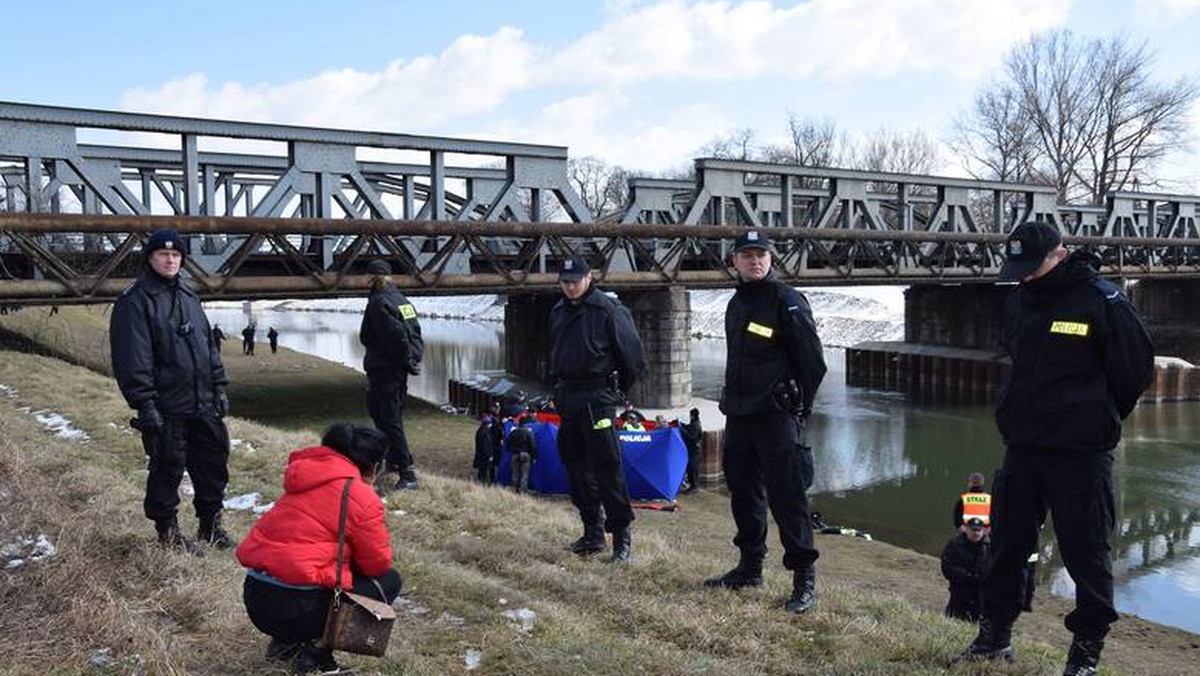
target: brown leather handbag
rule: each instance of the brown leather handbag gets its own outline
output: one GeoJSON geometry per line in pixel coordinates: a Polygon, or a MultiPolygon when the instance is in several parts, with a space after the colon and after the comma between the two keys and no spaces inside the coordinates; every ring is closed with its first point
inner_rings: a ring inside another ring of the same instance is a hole
{"type": "Polygon", "coordinates": [[[338,540],[337,574],[334,591],[327,616],[322,642],[331,649],[358,654],[381,656],[385,653],[396,616],[394,609],[387,603],[342,589],[342,574],[346,522],[349,494],[353,478],[347,480],[343,492],[339,519],[338,540]]]}

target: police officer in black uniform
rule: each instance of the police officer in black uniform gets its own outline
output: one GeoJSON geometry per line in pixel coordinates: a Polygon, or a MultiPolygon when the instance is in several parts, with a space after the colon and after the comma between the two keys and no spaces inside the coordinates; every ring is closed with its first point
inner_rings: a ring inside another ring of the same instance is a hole
{"type": "Polygon", "coordinates": [[[814,544],[810,508],[806,493],[813,480],[812,449],[804,443],[803,430],[812,407],[813,399],[826,371],[822,349],[808,302],[802,294],[776,279],[771,270],[772,244],[762,232],[751,230],[735,240],[733,260],[740,282],[725,314],[727,357],[721,409],[727,416],[722,470],[731,493],[731,508],[738,532],[733,541],[741,553],[738,565],[724,575],[706,580],[705,586],[731,589],[762,585],[762,564],[766,553],[767,513],[768,504],[777,525],[784,550],[783,565],[793,572],[793,591],[785,609],[800,614],[810,609],[815,599],[815,561],[819,556],[814,544]]]}
{"type": "Polygon", "coordinates": [[[1153,346],[1134,309],[1116,286],[1098,277],[1094,256],[1082,251],[1068,254],[1054,225],[1032,221],[1015,228],[1006,243],[1007,258],[999,279],[1021,282],[1005,302],[1004,342],[1012,361],[1011,376],[997,403],[996,420],[1007,450],[993,483],[992,524],[993,567],[984,582],[980,633],[955,662],[1015,659],[1010,643],[1012,626],[1021,610],[1023,569],[1037,545],[1038,528],[1050,510],[1063,562],[1076,584],[1076,607],[1064,620],[1073,637],[1064,676],[1094,675],[1109,625],[1118,618],[1114,609],[1109,537],[1114,526],[1113,451],[1121,436],[1121,420],[1129,414],[1153,377],[1153,346]]]}
{"type": "Polygon", "coordinates": [[[398,490],[419,488],[404,428],[403,417],[408,375],[419,375],[424,345],[415,308],[390,280],[391,268],[387,261],[376,259],[368,264],[367,271],[371,278],[371,289],[360,329],[360,342],[365,346],[364,369],[368,378],[367,404],[369,413],[378,429],[388,437],[389,445],[386,461],[389,469],[400,473],[394,488],[398,490]]]}
{"type": "Polygon", "coordinates": [[[568,547],[581,556],[604,550],[605,531],[613,533],[612,562],[628,563],[631,553],[631,525],[634,517],[629,501],[615,426],[616,408],[645,369],[642,345],[628,309],[593,286],[588,262],[577,254],[562,263],[559,279],[564,296],[550,312],[551,355],[550,368],[555,384],[554,399],[562,420],[557,440],[559,454],[565,467],[572,501],[579,511],[585,533],[568,547]]]}
{"type": "Polygon", "coordinates": [[[182,535],[177,521],[178,489],[186,468],[195,490],[193,503],[199,522],[197,539],[225,550],[236,544],[221,525],[221,514],[224,490],[228,480],[229,437],[222,419],[229,409],[225,391],[228,381],[208,320],[195,293],[178,278],[185,254],[183,239],[174,230],[155,231],[144,246],[147,269],[116,301],[110,323],[112,371],[129,406],[136,410],[135,427],[140,430],[150,464],[143,512],[155,523],[160,544],[195,552],[192,542],[182,535]]]}

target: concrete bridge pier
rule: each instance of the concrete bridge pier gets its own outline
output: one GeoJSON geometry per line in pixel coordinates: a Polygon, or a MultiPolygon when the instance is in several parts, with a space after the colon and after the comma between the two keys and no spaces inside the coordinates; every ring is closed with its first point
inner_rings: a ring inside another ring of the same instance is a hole
{"type": "Polygon", "coordinates": [[[1200,365],[1200,280],[1173,280],[1145,279],[1134,282],[1129,289],[1130,299],[1139,312],[1154,342],[1157,354],[1179,357],[1200,365]]]}
{"type": "MultiPolygon", "coordinates": [[[[620,295],[623,303],[630,309],[643,344],[648,369],[645,376],[628,396],[638,407],[663,408],[688,405],[691,398],[689,293],[682,287],[671,287],[666,289],[624,292],[620,295]]],[[[561,294],[510,294],[505,309],[505,369],[513,375],[549,385],[549,357],[551,342],[548,330],[549,313],[561,294]]]]}
{"type": "Polygon", "coordinates": [[[905,293],[905,343],[975,349],[998,349],[1002,348],[1003,309],[1005,299],[1012,289],[1012,285],[982,284],[945,285],[941,284],[924,284],[910,286],[905,293]]]}

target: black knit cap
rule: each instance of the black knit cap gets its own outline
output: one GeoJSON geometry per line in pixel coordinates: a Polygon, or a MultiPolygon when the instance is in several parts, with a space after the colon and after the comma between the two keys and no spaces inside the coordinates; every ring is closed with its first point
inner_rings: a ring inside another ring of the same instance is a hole
{"type": "Polygon", "coordinates": [[[178,251],[186,257],[187,253],[184,242],[178,231],[167,229],[162,229],[156,231],[151,235],[143,249],[144,253],[147,257],[153,252],[161,249],[174,250],[178,251]]]}

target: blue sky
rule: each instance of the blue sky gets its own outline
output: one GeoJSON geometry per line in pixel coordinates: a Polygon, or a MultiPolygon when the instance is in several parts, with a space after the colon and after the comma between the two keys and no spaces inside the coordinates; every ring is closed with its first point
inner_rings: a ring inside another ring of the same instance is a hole
{"type": "MultiPolygon", "coordinates": [[[[999,67],[1006,52],[1032,32],[1065,27],[1086,35],[1123,34],[1135,41],[1147,40],[1158,54],[1162,78],[1200,77],[1200,0],[810,0],[806,2],[707,2],[614,0],[609,2],[386,2],[373,0],[268,2],[180,1],[150,5],[141,2],[68,0],[54,3],[13,3],[5,9],[7,64],[0,85],[0,100],[569,145],[574,155],[595,155],[638,172],[657,172],[684,166],[704,142],[739,127],[755,128],[762,142],[781,141],[789,111],[834,120],[850,134],[865,134],[885,126],[900,130],[920,128],[936,138],[946,137],[952,117],[999,67]]],[[[1163,168],[1187,190],[1200,192],[1200,164],[1189,153],[1163,168]]],[[[1195,114],[1196,154],[1200,154],[1200,109],[1195,114]]],[[[949,155],[942,173],[958,173],[949,155]]]]}

